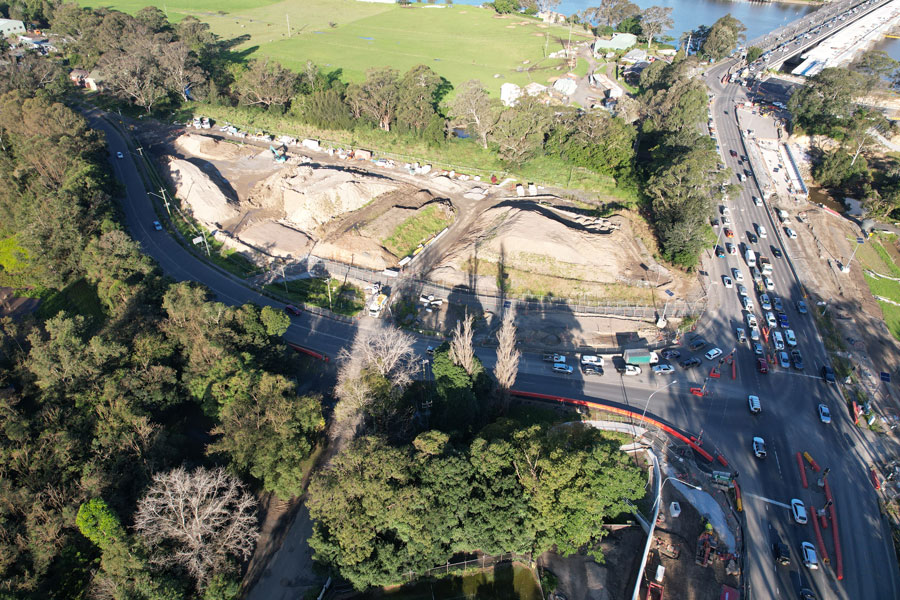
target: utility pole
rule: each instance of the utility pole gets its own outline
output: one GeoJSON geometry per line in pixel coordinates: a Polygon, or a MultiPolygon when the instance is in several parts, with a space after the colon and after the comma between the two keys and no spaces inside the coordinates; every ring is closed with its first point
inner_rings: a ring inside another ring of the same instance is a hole
{"type": "Polygon", "coordinates": [[[281,263],[281,268],[283,281],[285,289],[286,294],[289,293],[286,278],[285,272],[283,263],[282,265],[281,263]]]}

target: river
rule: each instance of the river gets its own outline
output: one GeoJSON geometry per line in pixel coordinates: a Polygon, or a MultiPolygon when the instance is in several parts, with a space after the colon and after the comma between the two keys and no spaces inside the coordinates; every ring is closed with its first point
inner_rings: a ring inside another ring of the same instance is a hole
{"type": "MultiPolygon", "coordinates": [[[[631,0],[644,9],[654,5],[673,8],[672,15],[674,27],[666,33],[677,40],[682,33],[690,31],[701,25],[711,25],[719,18],[729,13],[743,23],[747,28],[745,34],[748,41],[815,10],[816,6],[792,3],[732,1],[724,0],[631,0]]],[[[599,0],[563,0],[556,10],[567,15],[579,12],[590,6],[596,6],[599,0]]],[[[875,48],[884,51],[896,59],[900,61],[900,39],[886,39],[875,48]]]]}

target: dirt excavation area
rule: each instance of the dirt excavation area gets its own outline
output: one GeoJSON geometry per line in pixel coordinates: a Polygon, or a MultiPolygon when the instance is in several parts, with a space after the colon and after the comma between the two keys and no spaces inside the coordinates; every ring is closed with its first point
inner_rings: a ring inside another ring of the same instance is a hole
{"type": "Polygon", "coordinates": [[[245,143],[219,136],[178,132],[166,145],[162,163],[184,209],[230,247],[265,265],[275,259],[299,260],[311,255],[377,271],[402,268],[405,273],[447,285],[476,287],[480,293],[582,296],[648,303],[666,287],[681,297],[696,297],[700,292],[697,280],[655,262],[653,242],[644,222],[624,214],[598,218],[593,207],[560,198],[529,185],[527,196],[515,181],[493,185],[465,175],[417,165],[398,165],[365,151],[323,150],[315,144],[245,143]]]}

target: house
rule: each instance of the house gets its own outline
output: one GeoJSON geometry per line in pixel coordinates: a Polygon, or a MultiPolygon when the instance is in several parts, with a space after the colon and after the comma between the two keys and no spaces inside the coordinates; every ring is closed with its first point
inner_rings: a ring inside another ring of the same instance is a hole
{"type": "Polygon", "coordinates": [[[37,35],[29,34],[27,35],[20,35],[18,39],[20,44],[27,48],[39,49],[50,44],[47,38],[37,35]]]}
{"type": "Polygon", "coordinates": [[[610,51],[623,51],[637,44],[637,36],[630,33],[615,33],[611,39],[598,39],[594,41],[593,50],[596,55],[601,56],[610,51]]]}
{"type": "Polygon", "coordinates": [[[543,11],[536,13],[537,18],[541,19],[544,23],[548,24],[552,24],[565,23],[566,19],[565,15],[560,13],[547,10],[549,11],[543,11]]]}
{"type": "Polygon", "coordinates": [[[86,85],[85,81],[90,75],[89,71],[82,69],[73,69],[69,74],[69,78],[71,82],[75,85],[79,87],[85,87],[86,85]]]}
{"type": "Polygon", "coordinates": [[[516,84],[507,82],[501,85],[501,102],[506,106],[514,106],[523,93],[521,88],[516,84]]]}
{"type": "Polygon", "coordinates": [[[353,158],[357,160],[372,160],[372,151],[367,150],[363,149],[357,149],[353,151],[353,158]]]}
{"type": "Polygon", "coordinates": [[[623,62],[632,64],[646,61],[648,55],[646,50],[640,49],[633,49],[626,53],[622,58],[623,62]]]}
{"type": "Polygon", "coordinates": [[[0,37],[8,37],[19,34],[25,34],[26,29],[23,21],[0,18],[0,37]]]}
{"type": "Polygon", "coordinates": [[[96,69],[90,71],[89,75],[84,79],[84,83],[87,88],[93,91],[101,91],[103,87],[103,77],[100,71],[96,69]]]}

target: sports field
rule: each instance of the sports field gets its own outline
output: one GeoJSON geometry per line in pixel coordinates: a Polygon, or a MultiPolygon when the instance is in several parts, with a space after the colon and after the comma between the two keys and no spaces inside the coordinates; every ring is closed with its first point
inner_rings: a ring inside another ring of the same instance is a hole
{"type": "MultiPolygon", "coordinates": [[[[344,81],[360,81],[369,67],[389,66],[404,71],[418,64],[426,64],[456,86],[469,79],[480,79],[493,95],[499,95],[500,84],[509,81],[522,85],[535,81],[546,84],[550,78],[567,72],[559,59],[545,59],[545,55],[560,49],[569,37],[569,28],[547,24],[519,15],[498,16],[491,10],[467,5],[419,4],[404,8],[397,5],[341,0],[315,0],[271,2],[264,0],[173,0],[157,6],[166,11],[173,22],[189,14],[210,24],[213,31],[226,39],[248,36],[237,49],[252,49],[250,56],[270,56],[286,66],[298,69],[310,59],[325,70],[342,69],[344,81]]],[[[148,0],[113,0],[111,7],[133,13],[147,5],[148,0]]],[[[573,42],[582,40],[585,32],[572,31],[573,42]]]]}

